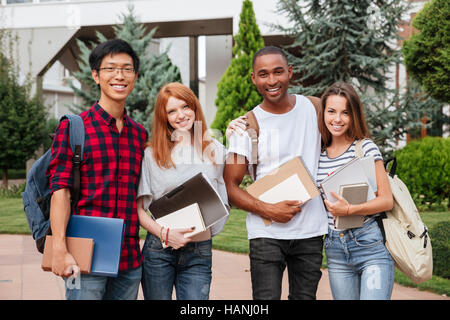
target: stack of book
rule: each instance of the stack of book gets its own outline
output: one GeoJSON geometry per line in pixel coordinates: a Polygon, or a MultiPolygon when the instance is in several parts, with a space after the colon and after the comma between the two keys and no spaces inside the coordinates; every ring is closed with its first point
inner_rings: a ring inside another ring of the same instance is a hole
{"type": "MultiPolygon", "coordinates": [[[[124,230],[124,223],[123,219],[74,215],[71,215],[66,230],[66,244],[68,251],[74,258],[82,273],[101,276],[117,277],[119,268],[121,253],[124,230]]],[[[52,267],[52,237],[47,235],[41,268],[45,271],[51,271],[52,267]]]]}
{"type": "MultiPolygon", "coordinates": [[[[366,157],[362,158],[355,158],[351,160],[323,180],[320,185],[323,194],[326,199],[332,202],[338,201],[331,194],[332,191],[340,195],[351,204],[359,204],[374,199],[377,188],[374,161],[373,157],[366,157]]],[[[349,216],[341,216],[335,217],[334,224],[337,229],[345,229],[361,227],[364,222],[364,216],[360,215],[353,215],[349,216]]]]}

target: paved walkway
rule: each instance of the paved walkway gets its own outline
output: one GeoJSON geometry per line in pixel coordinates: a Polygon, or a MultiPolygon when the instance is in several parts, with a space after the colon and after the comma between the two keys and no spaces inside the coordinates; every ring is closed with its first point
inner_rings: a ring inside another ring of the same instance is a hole
{"type": "MultiPolygon", "coordinates": [[[[40,267],[42,256],[35,248],[35,244],[31,236],[17,235],[0,235],[0,300],[59,300],[64,299],[64,281],[50,272],[43,272],[40,267]]],[[[230,253],[222,251],[213,250],[213,276],[211,288],[210,299],[215,300],[251,300],[251,286],[248,255],[230,253]]],[[[449,297],[405,287],[395,284],[392,297],[393,300],[449,300],[449,297]]],[[[325,268],[322,272],[322,277],[319,283],[317,295],[317,300],[332,300],[327,271],[325,268]]],[[[287,277],[285,273],[282,298],[287,300],[287,277]]],[[[144,299],[140,290],[138,299],[144,299]]]]}

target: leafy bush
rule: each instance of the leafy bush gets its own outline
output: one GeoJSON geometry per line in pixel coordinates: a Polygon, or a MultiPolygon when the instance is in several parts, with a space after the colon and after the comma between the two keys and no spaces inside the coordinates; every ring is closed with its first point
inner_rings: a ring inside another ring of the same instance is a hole
{"type": "Polygon", "coordinates": [[[445,210],[450,207],[449,199],[450,193],[450,138],[432,137],[426,137],[426,138],[408,143],[404,148],[397,150],[394,154],[397,158],[397,173],[407,186],[415,202],[419,209],[438,210],[445,210]]]}
{"type": "Polygon", "coordinates": [[[0,197],[5,198],[21,198],[21,195],[25,190],[26,183],[24,181],[24,183],[17,185],[13,185],[8,188],[2,187],[0,187],[0,197]]]}
{"type": "Polygon", "coordinates": [[[405,65],[409,73],[422,85],[426,92],[436,99],[446,102],[450,102],[450,57],[449,53],[450,47],[450,39],[449,35],[450,21],[450,2],[447,0],[432,0],[427,2],[412,21],[412,26],[419,32],[414,32],[408,40],[404,41],[403,46],[403,50],[405,65]]]}
{"type": "Polygon", "coordinates": [[[450,279],[450,221],[441,221],[432,227],[429,232],[432,243],[433,259],[433,274],[439,276],[450,279]]]}

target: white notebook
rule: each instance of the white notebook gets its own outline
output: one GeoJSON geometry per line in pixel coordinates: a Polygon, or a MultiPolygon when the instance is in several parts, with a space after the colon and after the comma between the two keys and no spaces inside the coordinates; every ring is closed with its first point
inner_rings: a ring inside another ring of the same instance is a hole
{"type": "Polygon", "coordinates": [[[190,205],[176,211],[168,214],[160,218],[156,219],[157,223],[166,228],[176,229],[177,228],[186,228],[195,227],[194,231],[187,233],[185,233],[185,237],[190,237],[195,235],[206,230],[201,212],[197,202],[190,205]]]}
{"type": "Polygon", "coordinates": [[[275,203],[286,200],[295,200],[305,202],[311,199],[311,196],[305,188],[298,175],[294,174],[287,178],[277,185],[268,190],[259,196],[259,200],[269,203],[275,203]]]}
{"type": "Polygon", "coordinates": [[[367,170],[373,166],[374,166],[372,157],[368,158],[355,158],[351,160],[346,164],[341,167],[332,174],[324,179],[320,184],[326,199],[334,203],[337,199],[330,195],[332,191],[339,195],[341,185],[360,183],[367,183],[369,187],[368,192],[367,201],[374,199],[375,195],[372,185],[376,185],[375,169],[367,170]]]}

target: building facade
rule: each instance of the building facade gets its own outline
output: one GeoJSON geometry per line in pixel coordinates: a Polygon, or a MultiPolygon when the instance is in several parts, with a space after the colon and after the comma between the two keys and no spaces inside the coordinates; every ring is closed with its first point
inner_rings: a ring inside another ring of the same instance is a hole
{"type": "MultiPolygon", "coordinates": [[[[68,106],[78,101],[66,81],[77,68],[76,60],[79,53],[76,38],[85,41],[96,40],[95,32],[100,31],[107,37],[113,35],[112,26],[119,23],[121,14],[126,13],[129,3],[133,4],[138,20],[150,29],[157,26],[152,50],[162,51],[169,47],[169,56],[174,64],[180,68],[183,83],[191,87],[198,95],[201,103],[205,110],[205,116],[209,126],[216,113],[215,99],[217,91],[217,84],[230,62],[232,55],[233,35],[237,33],[242,0],[133,0],[0,0],[0,28],[10,29],[18,36],[17,61],[21,66],[21,72],[31,75],[41,87],[50,116],[58,118],[64,114],[70,112],[68,106]]],[[[276,0],[253,0],[255,15],[266,44],[279,44],[283,42],[282,36],[270,26],[276,24],[284,25],[287,19],[276,12],[276,0]]],[[[405,86],[406,71],[403,66],[398,66],[392,73],[391,86],[400,88],[405,86]]],[[[412,1],[412,11],[405,15],[411,17],[420,9],[426,1],[412,1]]],[[[407,20],[403,32],[409,32],[407,20]]]]}

